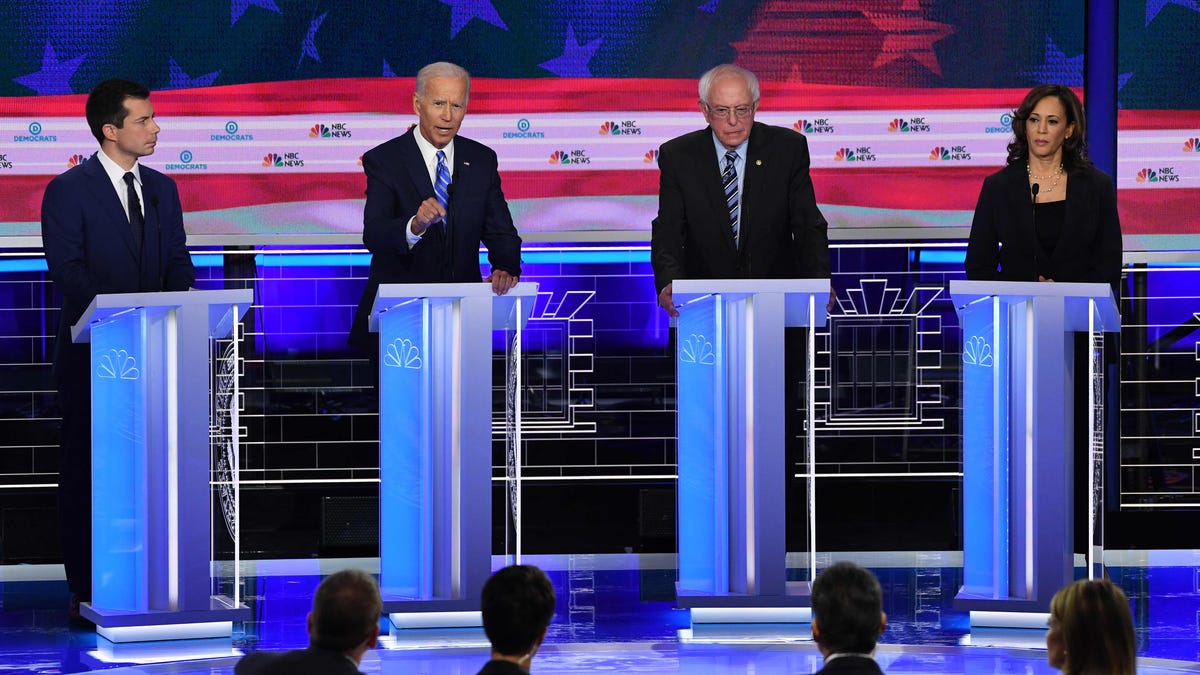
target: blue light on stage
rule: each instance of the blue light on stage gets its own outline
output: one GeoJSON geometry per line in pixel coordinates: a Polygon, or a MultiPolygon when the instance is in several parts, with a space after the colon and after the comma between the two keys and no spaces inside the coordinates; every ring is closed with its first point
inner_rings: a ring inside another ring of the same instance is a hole
{"type": "Polygon", "coordinates": [[[965,261],[966,249],[913,249],[910,254],[910,261],[920,264],[953,265],[957,265],[961,266],[965,261]]]}

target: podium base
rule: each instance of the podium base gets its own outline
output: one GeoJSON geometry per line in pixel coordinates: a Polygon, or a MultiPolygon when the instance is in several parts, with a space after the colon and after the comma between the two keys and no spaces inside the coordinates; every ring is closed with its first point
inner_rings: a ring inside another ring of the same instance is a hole
{"type": "Polygon", "coordinates": [[[119,643],[198,639],[232,637],[232,622],[252,619],[251,610],[244,604],[235,604],[226,596],[210,596],[208,609],[174,610],[155,610],[139,611],[98,608],[89,603],[80,604],[80,615],[95,624],[97,634],[114,643],[119,643]]]}

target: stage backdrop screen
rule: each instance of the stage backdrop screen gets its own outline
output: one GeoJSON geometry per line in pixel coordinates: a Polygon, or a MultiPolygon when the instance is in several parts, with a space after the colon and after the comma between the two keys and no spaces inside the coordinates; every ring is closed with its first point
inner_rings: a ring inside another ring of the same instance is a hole
{"type": "MultiPolygon", "coordinates": [[[[106,77],[127,77],[149,85],[161,128],[156,152],[143,163],[172,175],[179,185],[192,242],[213,242],[236,235],[344,235],[348,241],[361,231],[363,192],[362,153],[412,126],[414,75],[423,64],[442,59],[460,63],[474,74],[468,115],[460,133],[493,146],[499,156],[504,189],[522,234],[545,240],[599,236],[645,240],[657,208],[657,149],[664,140],[702,126],[695,79],[710,66],[731,61],[758,73],[763,87],[757,120],[796,129],[809,138],[817,198],[838,238],[963,238],[983,179],[1004,164],[1013,109],[1031,86],[1045,82],[1068,83],[1083,95],[1083,1],[978,3],[909,0],[664,2],[452,0],[302,2],[290,0],[152,0],[105,3],[49,0],[4,4],[0,16],[6,47],[0,67],[0,235],[36,237],[44,185],[55,175],[88,160],[97,146],[82,116],[86,92],[106,77]]],[[[1197,88],[1191,71],[1199,13],[1193,3],[1151,0],[1122,4],[1122,44],[1119,177],[1123,227],[1127,234],[1179,234],[1199,230],[1194,205],[1200,178],[1197,88]]]]}

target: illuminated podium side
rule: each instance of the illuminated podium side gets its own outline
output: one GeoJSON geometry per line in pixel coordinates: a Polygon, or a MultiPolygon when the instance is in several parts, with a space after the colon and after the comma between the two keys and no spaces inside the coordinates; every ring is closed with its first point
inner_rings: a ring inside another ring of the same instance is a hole
{"type": "MultiPolygon", "coordinates": [[[[830,286],[828,278],[795,280],[675,280],[672,295],[681,310],[677,320],[678,490],[678,606],[691,609],[692,624],[808,622],[809,591],[815,568],[813,426],[805,424],[805,456],[808,467],[808,492],[804,513],[786,514],[784,328],[824,326],[830,286]],[[786,526],[788,517],[806,518],[808,525],[808,581],[788,582],[786,576],[786,526]]],[[[814,337],[810,330],[807,339],[806,421],[813,418],[814,337]]]]}
{"type": "MultiPolygon", "coordinates": [[[[234,597],[215,594],[212,573],[211,403],[212,391],[212,341],[233,334],[241,317],[253,302],[251,289],[98,295],[71,330],[74,342],[91,342],[92,432],[92,527],[93,601],[81,605],[81,614],[96,624],[98,634],[114,642],[232,636],[232,621],[252,618],[249,609],[236,598],[238,583],[233,581],[234,597]]],[[[238,405],[236,389],[231,400],[238,405]]]]}
{"type": "Polygon", "coordinates": [[[520,331],[525,325],[537,296],[537,283],[521,282],[504,296],[496,296],[486,283],[424,284],[381,284],[372,309],[369,327],[380,334],[379,377],[380,459],[380,582],[385,608],[396,628],[482,626],[479,610],[480,592],[491,571],[492,330],[520,331]]]}
{"type": "Polygon", "coordinates": [[[1074,440],[1076,431],[1090,436],[1089,527],[1086,561],[1089,579],[1101,575],[1103,498],[1103,333],[1121,329],[1118,307],[1108,284],[975,281],[950,281],[950,292],[963,328],[963,489],[964,583],[953,604],[970,611],[972,627],[1045,628],[1051,598],[1059,588],[1074,580],[1074,440]],[[1087,391],[1074,391],[1075,332],[1087,333],[1091,347],[1087,391]],[[1088,397],[1090,429],[1074,430],[1074,396],[1088,397]]]}

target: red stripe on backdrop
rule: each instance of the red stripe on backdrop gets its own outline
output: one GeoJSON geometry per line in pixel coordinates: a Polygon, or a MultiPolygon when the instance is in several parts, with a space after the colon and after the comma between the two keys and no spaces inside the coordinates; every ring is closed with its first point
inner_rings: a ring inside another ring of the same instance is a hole
{"type": "MultiPolygon", "coordinates": [[[[414,78],[353,78],[260,83],[153,92],[151,99],[159,115],[217,116],[256,115],[330,114],[364,112],[411,113],[414,78]]],[[[692,80],[631,78],[627,79],[581,78],[505,79],[473,78],[470,111],[479,113],[510,114],[604,111],[696,111],[698,103],[697,82],[692,80]]],[[[761,85],[762,110],[929,110],[1016,107],[1026,91],[1009,89],[928,89],[842,86],[764,81],[761,85]]],[[[0,98],[0,117],[82,117],[86,94],[84,95],[0,98]]]]}
{"type": "Polygon", "coordinates": [[[1196,136],[1200,131],[1200,111],[1194,110],[1118,110],[1118,130],[1180,130],[1181,143],[1185,135],[1196,136]]]}
{"type": "Polygon", "coordinates": [[[1200,203],[1200,188],[1185,188],[1181,189],[1127,189],[1118,191],[1118,208],[1123,234],[1200,234],[1200,211],[1195,206],[1200,203]]]}

